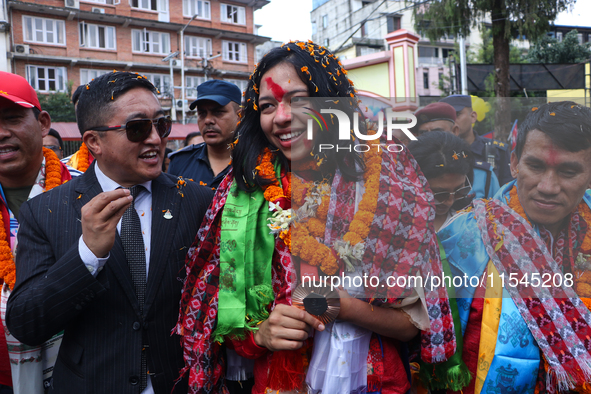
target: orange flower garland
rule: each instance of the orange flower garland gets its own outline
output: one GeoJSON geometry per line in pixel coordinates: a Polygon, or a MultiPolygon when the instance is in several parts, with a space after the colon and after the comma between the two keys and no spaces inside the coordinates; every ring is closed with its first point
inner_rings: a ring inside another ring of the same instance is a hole
{"type": "MultiPolygon", "coordinates": [[[[14,287],[15,281],[15,267],[13,255],[9,243],[9,238],[5,227],[3,215],[0,214],[0,276],[12,291],[14,287]]],[[[45,181],[45,191],[51,190],[51,189],[62,184],[61,167],[59,160],[53,151],[47,148],[43,148],[43,154],[45,158],[45,172],[46,176],[45,181]]]]}
{"type": "Polygon", "coordinates": [[[77,169],[82,172],[86,172],[86,171],[90,165],[90,152],[84,142],[82,144],[77,154],[78,156],[78,162],[79,164],[77,169]]]}
{"type": "MultiPolygon", "coordinates": [[[[323,196],[321,203],[317,208],[315,217],[311,218],[305,223],[297,223],[294,232],[295,236],[292,253],[313,266],[319,266],[323,272],[329,275],[335,274],[338,269],[337,260],[331,248],[317,241],[315,237],[323,237],[325,229],[330,196],[323,196]]],[[[357,211],[349,225],[348,232],[343,236],[343,240],[353,246],[363,241],[368,236],[377,205],[377,201],[379,190],[379,176],[381,169],[381,153],[377,152],[365,152],[366,170],[364,174],[365,190],[357,211]]],[[[305,200],[302,194],[309,190],[302,182],[294,178],[295,185],[294,190],[295,194],[294,203],[301,206],[305,200]]],[[[372,143],[379,144],[379,140],[372,143]]]]}
{"type": "MultiPolygon", "coordinates": [[[[291,198],[291,173],[287,173],[287,180],[288,184],[287,187],[288,197],[284,194],[283,189],[279,184],[275,173],[275,169],[273,163],[273,153],[266,147],[262,155],[259,159],[259,163],[255,170],[262,178],[269,180],[272,183],[263,187],[264,197],[266,201],[273,202],[281,198],[291,198]]],[[[287,231],[285,230],[280,232],[279,236],[291,251],[291,227],[287,231]]]]}

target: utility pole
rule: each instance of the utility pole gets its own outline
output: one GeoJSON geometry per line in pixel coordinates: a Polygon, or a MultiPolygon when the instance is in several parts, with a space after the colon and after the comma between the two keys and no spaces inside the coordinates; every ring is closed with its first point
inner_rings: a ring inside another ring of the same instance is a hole
{"type": "Polygon", "coordinates": [[[176,105],[174,89],[174,82],[173,63],[173,59],[179,55],[179,51],[174,52],[168,55],[161,60],[164,62],[169,61],[170,84],[170,88],[171,104],[171,117],[173,121],[177,121],[176,114],[176,105]]]}
{"type": "Polygon", "coordinates": [[[199,14],[194,14],[191,18],[187,24],[180,30],[180,38],[181,44],[180,42],[181,66],[181,93],[182,107],[183,105],[182,112],[182,124],[186,124],[186,117],[184,105],[185,101],[185,78],[184,51],[185,46],[184,39],[184,31],[189,25],[199,14]]]}
{"type": "Polygon", "coordinates": [[[458,40],[459,45],[460,65],[461,89],[461,95],[468,95],[467,78],[466,52],[465,45],[465,39],[463,35],[459,35],[458,40]]]}

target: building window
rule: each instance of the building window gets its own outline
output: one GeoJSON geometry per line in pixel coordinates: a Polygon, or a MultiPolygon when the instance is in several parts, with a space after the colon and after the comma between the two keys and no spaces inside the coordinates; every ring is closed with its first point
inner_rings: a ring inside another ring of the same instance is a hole
{"type": "Polygon", "coordinates": [[[245,8],[243,7],[225,4],[221,4],[221,21],[223,22],[237,24],[246,25],[245,18],[245,8]]]}
{"type": "Polygon", "coordinates": [[[367,35],[367,29],[366,22],[363,22],[361,26],[361,37],[366,37],[367,35]]]}
{"type": "Polygon", "coordinates": [[[136,8],[144,10],[156,11],[163,12],[167,12],[168,8],[168,0],[131,0],[130,2],[132,8],[136,8]]]}
{"type": "Polygon", "coordinates": [[[444,48],[442,48],[442,55],[443,59],[446,59],[454,53],[454,49],[444,48]]]}
{"type": "Polygon", "coordinates": [[[429,73],[427,72],[423,72],[423,88],[425,89],[429,89],[429,73]]]}
{"type": "Polygon", "coordinates": [[[185,36],[185,53],[187,57],[194,57],[203,58],[207,57],[212,54],[212,43],[211,39],[207,38],[191,36],[185,36]]]}
{"type": "Polygon", "coordinates": [[[388,16],[387,19],[387,32],[390,33],[394,31],[399,30],[401,27],[401,17],[399,16],[388,16]]]}
{"type": "Polygon", "coordinates": [[[322,18],[322,25],[323,29],[329,28],[328,27],[328,15],[323,15],[322,18]]]}
{"type": "Polygon", "coordinates": [[[170,79],[170,75],[166,74],[141,74],[145,77],[158,89],[160,95],[169,94],[171,89],[170,79]]]}
{"type": "Polygon", "coordinates": [[[228,61],[244,63],[248,62],[247,61],[247,48],[245,43],[225,41],[222,41],[223,51],[223,60],[228,61]]]}
{"type": "Polygon", "coordinates": [[[84,23],[86,22],[79,22],[80,40],[80,46],[82,47],[96,49],[107,49],[116,50],[116,39],[115,28],[111,26],[103,26],[84,23]]]}
{"type": "Polygon", "coordinates": [[[183,0],[183,15],[190,18],[197,14],[197,18],[204,19],[211,19],[210,12],[210,1],[192,0],[183,0]]]}
{"type": "Polygon", "coordinates": [[[323,46],[327,47],[328,49],[329,45],[329,38],[325,38],[323,44],[323,46]]]}
{"type": "Polygon", "coordinates": [[[165,33],[145,30],[132,30],[132,48],[133,52],[139,52],[159,54],[168,54],[170,51],[170,40],[169,33],[165,33]]]}
{"type": "Polygon", "coordinates": [[[561,32],[556,32],[556,38],[558,42],[562,42],[563,38],[563,33],[561,32]]]}
{"type": "Polygon", "coordinates": [[[90,83],[93,79],[95,79],[100,76],[108,73],[112,71],[110,70],[100,70],[84,69],[80,69],[80,84],[83,85],[90,83]]]}
{"type": "Polygon", "coordinates": [[[578,33],[577,35],[579,44],[583,44],[584,42],[583,37],[583,33],[578,33]]]}
{"type": "Polygon", "coordinates": [[[63,20],[58,20],[34,17],[27,16],[23,16],[24,41],[47,44],[65,45],[65,24],[63,20]]]}
{"type": "Polygon", "coordinates": [[[235,84],[243,93],[246,89],[248,84],[248,80],[229,79],[225,79],[226,83],[227,82],[235,84]]]}
{"type": "Polygon", "coordinates": [[[185,85],[186,89],[185,93],[186,97],[191,98],[196,98],[197,96],[197,87],[201,84],[205,82],[205,77],[201,76],[186,76],[186,81],[185,85]]]}
{"type": "Polygon", "coordinates": [[[67,79],[65,67],[47,67],[28,65],[26,68],[26,75],[28,81],[34,89],[40,92],[61,92],[66,91],[66,83],[67,79]]]}

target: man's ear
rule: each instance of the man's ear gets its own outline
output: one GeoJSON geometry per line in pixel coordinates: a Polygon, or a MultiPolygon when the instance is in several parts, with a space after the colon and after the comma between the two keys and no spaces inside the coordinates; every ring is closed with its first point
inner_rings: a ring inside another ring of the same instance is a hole
{"type": "Polygon", "coordinates": [[[510,166],[511,174],[513,178],[516,178],[518,173],[519,173],[518,166],[518,161],[519,161],[515,152],[514,150],[511,154],[510,161],[510,166]]]}
{"type": "Polygon", "coordinates": [[[456,124],[454,124],[452,128],[452,132],[455,136],[459,136],[459,134],[460,130],[458,125],[456,124]]]}
{"type": "Polygon", "coordinates": [[[48,112],[44,111],[41,111],[38,116],[37,120],[40,126],[42,133],[42,137],[43,137],[47,136],[51,127],[51,118],[48,112]]]}
{"type": "Polygon", "coordinates": [[[474,125],[477,121],[478,115],[476,111],[472,111],[471,116],[470,114],[471,118],[471,124],[474,125]]]}
{"type": "Polygon", "coordinates": [[[95,158],[100,155],[102,151],[101,146],[102,148],[101,139],[97,132],[92,130],[88,130],[90,131],[85,132],[82,138],[85,144],[95,158]]]}

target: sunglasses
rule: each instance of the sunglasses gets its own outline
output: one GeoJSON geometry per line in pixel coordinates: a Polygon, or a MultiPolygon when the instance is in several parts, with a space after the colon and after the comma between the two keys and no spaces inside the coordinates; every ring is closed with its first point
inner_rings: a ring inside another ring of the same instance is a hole
{"type": "Polygon", "coordinates": [[[141,142],[148,138],[152,130],[152,125],[154,125],[160,138],[165,138],[170,134],[172,127],[172,121],[170,116],[164,116],[156,119],[136,119],[128,121],[125,125],[121,125],[100,127],[94,127],[87,130],[102,131],[125,129],[128,140],[132,142],[141,142]]]}
{"type": "Polygon", "coordinates": [[[453,196],[454,201],[462,199],[467,197],[471,190],[472,186],[468,178],[466,176],[466,182],[469,186],[464,186],[460,188],[453,192],[442,192],[434,193],[433,196],[435,200],[435,205],[441,204],[447,202],[449,198],[453,196]]]}

